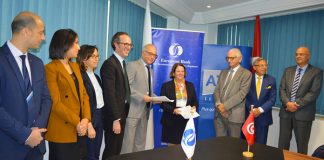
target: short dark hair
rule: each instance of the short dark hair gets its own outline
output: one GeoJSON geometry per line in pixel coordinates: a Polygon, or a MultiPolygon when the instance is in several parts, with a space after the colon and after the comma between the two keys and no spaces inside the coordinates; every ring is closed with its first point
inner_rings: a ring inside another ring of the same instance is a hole
{"type": "Polygon", "coordinates": [[[182,66],[184,69],[184,77],[186,77],[186,70],[185,66],[181,63],[175,63],[172,68],[170,72],[169,77],[173,79],[175,78],[174,74],[176,70],[176,69],[178,66],[182,66]]]}
{"type": "Polygon", "coordinates": [[[87,70],[83,61],[86,60],[88,60],[93,54],[96,49],[98,52],[98,48],[94,45],[82,45],[80,48],[78,55],[76,59],[76,60],[80,67],[80,70],[84,72],[87,70]]]}
{"type": "Polygon", "coordinates": [[[73,44],[78,36],[76,32],[71,29],[60,29],[55,32],[50,43],[49,50],[49,57],[52,59],[64,59],[66,53],[73,45],[73,44]]]}
{"type": "Polygon", "coordinates": [[[113,48],[114,52],[116,48],[114,44],[116,42],[120,42],[120,37],[121,35],[125,35],[129,36],[128,33],[124,32],[118,32],[114,34],[111,40],[111,47],[113,48]]]}
{"type": "Polygon", "coordinates": [[[36,22],[35,17],[36,16],[34,13],[25,11],[23,12],[21,12],[16,16],[15,17],[11,24],[11,27],[12,33],[16,33],[20,32],[23,28],[28,27],[30,29],[35,28],[36,26],[36,22]]]}

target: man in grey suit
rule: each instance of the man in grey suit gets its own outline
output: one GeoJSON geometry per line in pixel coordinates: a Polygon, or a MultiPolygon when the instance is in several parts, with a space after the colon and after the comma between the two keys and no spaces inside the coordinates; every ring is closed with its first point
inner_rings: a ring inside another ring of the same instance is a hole
{"type": "Polygon", "coordinates": [[[280,117],[280,127],[279,142],[278,147],[282,149],[289,149],[290,145],[290,141],[292,136],[292,130],[294,130],[296,140],[297,144],[297,149],[299,153],[307,154],[308,148],[308,144],[311,132],[312,122],[315,118],[316,106],[316,100],[320,93],[322,84],[323,75],[323,71],[316,67],[309,64],[309,62],[311,55],[309,49],[306,47],[302,46],[297,49],[295,55],[297,66],[294,66],[286,68],[282,77],[280,87],[280,97],[282,104],[279,115],[280,117]]]}
{"type": "Polygon", "coordinates": [[[136,61],[130,62],[127,66],[129,82],[131,89],[131,99],[130,108],[128,116],[126,120],[125,133],[123,141],[122,149],[121,153],[129,153],[133,152],[142,151],[145,149],[146,137],[147,126],[149,115],[149,111],[151,107],[152,103],[153,87],[153,74],[152,70],[150,66],[154,62],[157,57],[156,47],[151,44],[146,44],[143,49],[141,58],[136,61]]]}
{"type": "Polygon", "coordinates": [[[241,127],[244,121],[245,111],[245,99],[250,87],[252,75],[251,72],[239,65],[242,60],[242,55],[239,49],[235,48],[229,50],[226,59],[229,65],[229,68],[221,71],[217,83],[214,93],[215,106],[217,110],[215,113],[215,118],[214,122],[216,134],[216,136],[223,136],[240,137],[241,127]]]}

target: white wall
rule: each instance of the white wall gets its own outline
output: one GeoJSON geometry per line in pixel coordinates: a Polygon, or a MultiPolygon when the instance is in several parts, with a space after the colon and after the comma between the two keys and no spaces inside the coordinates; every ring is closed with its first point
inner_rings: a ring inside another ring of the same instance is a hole
{"type": "MultiPolygon", "coordinates": [[[[312,154],[318,146],[323,145],[324,143],[324,118],[322,117],[316,117],[314,122],[313,120],[311,135],[308,147],[308,155],[312,155],[312,154]]],[[[267,145],[271,146],[276,147],[278,146],[279,134],[279,109],[275,108],[274,108],[272,112],[273,116],[273,125],[270,126],[268,136],[267,145]]],[[[297,152],[297,148],[295,139],[294,135],[293,135],[290,146],[290,150],[296,152],[297,152]]]]}

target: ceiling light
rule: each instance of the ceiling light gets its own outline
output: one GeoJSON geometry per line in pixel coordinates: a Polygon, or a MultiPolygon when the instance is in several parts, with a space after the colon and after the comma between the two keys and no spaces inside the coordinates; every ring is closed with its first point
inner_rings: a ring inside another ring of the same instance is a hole
{"type": "Polygon", "coordinates": [[[211,5],[207,5],[206,7],[209,8],[211,8],[211,5]]]}

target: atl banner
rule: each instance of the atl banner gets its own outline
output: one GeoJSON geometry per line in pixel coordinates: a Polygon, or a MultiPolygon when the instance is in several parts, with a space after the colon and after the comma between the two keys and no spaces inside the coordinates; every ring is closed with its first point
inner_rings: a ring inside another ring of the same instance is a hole
{"type": "MultiPolygon", "coordinates": [[[[160,95],[160,92],[162,84],[170,80],[169,74],[174,63],[178,63],[179,62],[184,64],[186,68],[187,74],[186,79],[194,84],[197,94],[197,98],[200,92],[200,84],[201,60],[203,49],[204,33],[200,32],[190,31],[172,30],[166,29],[156,29],[152,29],[152,43],[157,47],[157,51],[158,57],[153,65],[154,75],[154,90],[157,95],[160,95]]],[[[160,121],[163,110],[161,109],[159,105],[154,105],[154,144],[155,148],[162,147],[160,146],[166,145],[161,142],[161,128],[160,121]]]]}
{"type": "Polygon", "coordinates": [[[235,46],[228,46],[220,45],[206,44],[203,51],[201,71],[201,84],[200,86],[202,91],[199,97],[199,113],[200,115],[198,124],[197,135],[197,140],[210,138],[215,137],[214,122],[214,116],[215,108],[213,94],[215,88],[217,84],[218,76],[222,70],[228,67],[228,64],[225,58],[229,49],[234,48],[238,48],[242,51],[243,59],[241,65],[249,70],[250,66],[250,60],[252,48],[251,47],[235,46]]]}

